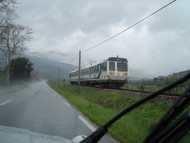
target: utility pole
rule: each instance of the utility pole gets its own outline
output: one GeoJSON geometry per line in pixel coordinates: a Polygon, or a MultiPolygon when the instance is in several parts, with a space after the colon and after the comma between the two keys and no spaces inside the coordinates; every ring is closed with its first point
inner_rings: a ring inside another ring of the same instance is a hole
{"type": "Polygon", "coordinates": [[[81,70],[81,50],[79,50],[79,59],[78,72],[78,84],[80,88],[81,80],[80,82],[81,78],[80,80],[81,70]]]}

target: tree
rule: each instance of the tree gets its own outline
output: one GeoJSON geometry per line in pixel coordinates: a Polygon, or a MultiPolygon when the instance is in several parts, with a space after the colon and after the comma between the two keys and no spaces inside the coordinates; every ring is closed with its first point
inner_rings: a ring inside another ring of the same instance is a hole
{"type": "Polygon", "coordinates": [[[0,0],[0,15],[2,15],[2,18],[0,18],[0,51],[4,53],[7,58],[7,79],[9,82],[10,68],[10,63],[12,58],[14,58],[20,54],[25,50],[26,46],[26,42],[31,39],[31,29],[30,29],[27,27],[17,24],[16,25],[13,21],[16,16],[15,11],[16,4],[15,0],[0,0]]]}
{"type": "Polygon", "coordinates": [[[16,5],[16,1],[14,0],[0,0],[0,23],[1,25],[5,23],[5,22],[9,22],[13,20],[16,16],[15,11],[16,5]]]}
{"type": "Polygon", "coordinates": [[[21,57],[11,60],[10,67],[10,78],[12,79],[25,78],[29,78],[31,77],[31,73],[33,69],[32,64],[28,58],[22,57],[21,57]]]}
{"type": "Polygon", "coordinates": [[[26,42],[31,39],[31,33],[32,33],[30,29],[21,25],[15,24],[6,23],[5,29],[4,30],[1,34],[1,38],[0,39],[1,43],[3,43],[1,47],[0,45],[0,50],[4,52],[4,53],[7,58],[7,63],[8,61],[7,68],[7,79],[9,82],[9,75],[10,73],[9,68],[11,59],[14,58],[20,54],[25,50],[26,46],[26,42]]]}
{"type": "Polygon", "coordinates": [[[32,30],[27,27],[25,27],[21,25],[15,24],[11,24],[7,23],[7,34],[6,41],[7,39],[6,44],[7,44],[5,48],[6,48],[6,50],[10,56],[18,55],[18,54],[23,52],[25,50],[26,46],[26,42],[28,42],[31,38],[31,36],[30,36],[32,32],[30,31],[32,30]]]}

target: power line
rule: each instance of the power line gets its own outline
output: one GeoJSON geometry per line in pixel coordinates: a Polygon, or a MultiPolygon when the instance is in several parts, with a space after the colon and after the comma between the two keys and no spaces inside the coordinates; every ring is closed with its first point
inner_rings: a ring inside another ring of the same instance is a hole
{"type": "Polygon", "coordinates": [[[112,39],[113,39],[125,32],[137,25],[141,23],[147,19],[151,17],[165,8],[169,6],[175,2],[176,1],[178,0],[174,0],[166,4],[160,8],[150,14],[146,16],[140,20],[133,24],[121,31],[109,37],[95,45],[84,50],[87,51],[88,51],[92,49],[96,48],[105,43],[111,40],[112,39]]]}

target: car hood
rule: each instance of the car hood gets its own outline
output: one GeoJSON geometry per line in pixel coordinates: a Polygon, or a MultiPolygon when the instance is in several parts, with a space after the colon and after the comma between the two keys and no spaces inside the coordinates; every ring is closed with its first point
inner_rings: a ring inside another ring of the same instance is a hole
{"type": "Polygon", "coordinates": [[[23,129],[11,127],[0,126],[0,137],[1,143],[73,143],[73,142],[67,139],[61,137],[55,136],[51,136],[39,133],[37,133],[30,131],[26,129],[23,129]]]}

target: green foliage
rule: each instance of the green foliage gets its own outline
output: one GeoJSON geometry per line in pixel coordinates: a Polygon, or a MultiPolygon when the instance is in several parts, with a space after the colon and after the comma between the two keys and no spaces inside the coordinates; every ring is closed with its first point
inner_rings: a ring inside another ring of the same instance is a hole
{"type": "MultiPolygon", "coordinates": [[[[49,84],[58,92],[65,97],[92,121],[96,123],[97,125],[101,125],[122,109],[140,99],[140,97],[134,96],[130,96],[122,95],[122,93],[118,91],[111,91],[98,89],[87,87],[81,87],[79,92],[78,86],[72,86],[68,84],[64,84],[58,85],[51,83],[49,84]]],[[[165,112],[169,108],[169,104],[163,101],[152,101],[134,111],[130,113],[115,124],[110,130],[110,134],[116,139],[122,143],[137,143],[142,142],[145,137],[158,120],[165,112]]]]}
{"type": "Polygon", "coordinates": [[[29,59],[22,57],[21,58],[17,58],[12,60],[10,64],[10,75],[11,79],[20,78],[29,78],[31,75],[32,69],[33,71],[32,64],[29,59]]]}

